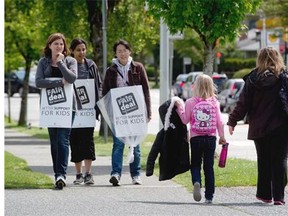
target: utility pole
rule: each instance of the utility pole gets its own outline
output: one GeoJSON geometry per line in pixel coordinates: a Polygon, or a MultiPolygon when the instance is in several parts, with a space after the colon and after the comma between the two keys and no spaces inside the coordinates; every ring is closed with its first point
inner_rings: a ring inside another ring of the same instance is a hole
{"type": "MultiPolygon", "coordinates": [[[[105,76],[107,65],[107,43],[106,26],[106,22],[107,18],[106,14],[107,8],[107,0],[102,0],[102,30],[103,34],[102,37],[103,55],[103,73],[105,78],[105,76]]],[[[106,144],[108,140],[108,126],[106,122],[103,117],[104,123],[104,140],[106,144]]]]}
{"type": "Polygon", "coordinates": [[[163,24],[163,20],[161,17],[160,26],[160,105],[166,101],[169,97],[169,50],[169,33],[167,25],[164,22],[163,24]]]}

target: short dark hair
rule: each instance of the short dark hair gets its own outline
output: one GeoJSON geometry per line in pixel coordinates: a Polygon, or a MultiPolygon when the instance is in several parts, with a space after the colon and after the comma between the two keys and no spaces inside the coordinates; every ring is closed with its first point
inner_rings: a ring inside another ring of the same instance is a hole
{"type": "Polygon", "coordinates": [[[116,50],[118,45],[122,45],[131,52],[132,52],[131,47],[128,42],[122,39],[121,39],[114,44],[113,49],[114,53],[116,53],[116,50]]]}

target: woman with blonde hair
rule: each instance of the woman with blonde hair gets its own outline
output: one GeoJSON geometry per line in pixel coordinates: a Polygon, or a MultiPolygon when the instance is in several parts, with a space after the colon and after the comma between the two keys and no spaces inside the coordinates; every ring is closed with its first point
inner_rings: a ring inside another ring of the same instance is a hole
{"type": "Polygon", "coordinates": [[[278,77],[285,69],[283,59],[279,51],[271,47],[261,48],[258,54],[256,64],[256,68],[244,78],[245,85],[235,108],[229,116],[228,124],[229,128],[229,133],[232,135],[237,122],[241,120],[247,113],[249,121],[248,139],[254,140],[257,155],[258,171],[257,187],[256,198],[265,203],[272,203],[274,200],[274,205],[285,205],[284,199],[285,189],[287,182],[287,167],[288,145],[288,118],[282,107],[281,101],[279,95],[279,91],[281,87],[281,82],[278,77]]]}
{"type": "Polygon", "coordinates": [[[183,124],[188,124],[190,121],[190,132],[191,140],[190,138],[191,152],[191,171],[193,187],[194,187],[193,196],[195,201],[201,201],[201,189],[202,185],[201,176],[201,165],[203,161],[203,166],[205,178],[205,203],[211,204],[213,199],[215,190],[214,163],[214,157],[216,146],[216,136],[218,130],[219,138],[219,144],[226,144],[226,140],[224,136],[224,125],[221,118],[220,105],[216,97],[216,88],[211,77],[205,74],[197,75],[193,91],[193,97],[187,100],[184,108],[183,103],[179,102],[176,103],[177,108],[177,112],[180,117],[183,124]]]}

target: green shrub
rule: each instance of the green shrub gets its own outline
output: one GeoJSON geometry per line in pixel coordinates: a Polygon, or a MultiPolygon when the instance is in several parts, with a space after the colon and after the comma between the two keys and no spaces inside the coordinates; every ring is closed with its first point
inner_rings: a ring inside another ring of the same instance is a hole
{"type": "Polygon", "coordinates": [[[243,77],[251,72],[251,69],[247,68],[243,69],[242,69],[238,71],[237,71],[233,74],[233,78],[243,78],[243,77]]]}
{"type": "Polygon", "coordinates": [[[238,58],[224,58],[222,62],[220,63],[219,67],[219,71],[228,72],[229,72],[232,74],[234,73],[232,72],[238,71],[240,70],[249,68],[250,70],[254,68],[255,68],[256,60],[255,58],[244,59],[238,58]]]}
{"type": "Polygon", "coordinates": [[[145,67],[148,78],[154,78],[155,74],[154,76],[155,72],[154,67],[149,65],[150,66],[147,66],[145,67]]]}

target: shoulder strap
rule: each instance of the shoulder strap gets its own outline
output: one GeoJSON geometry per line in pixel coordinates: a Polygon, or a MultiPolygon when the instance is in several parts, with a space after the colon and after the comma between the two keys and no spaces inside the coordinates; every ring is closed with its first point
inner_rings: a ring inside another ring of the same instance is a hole
{"type": "Polygon", "coordinates": [[[125,82],[128,86],[129,85],[128,81],[125,80],[123,76],[119,71],[118,68],[116,68],[117,72],[125,82]]]}

